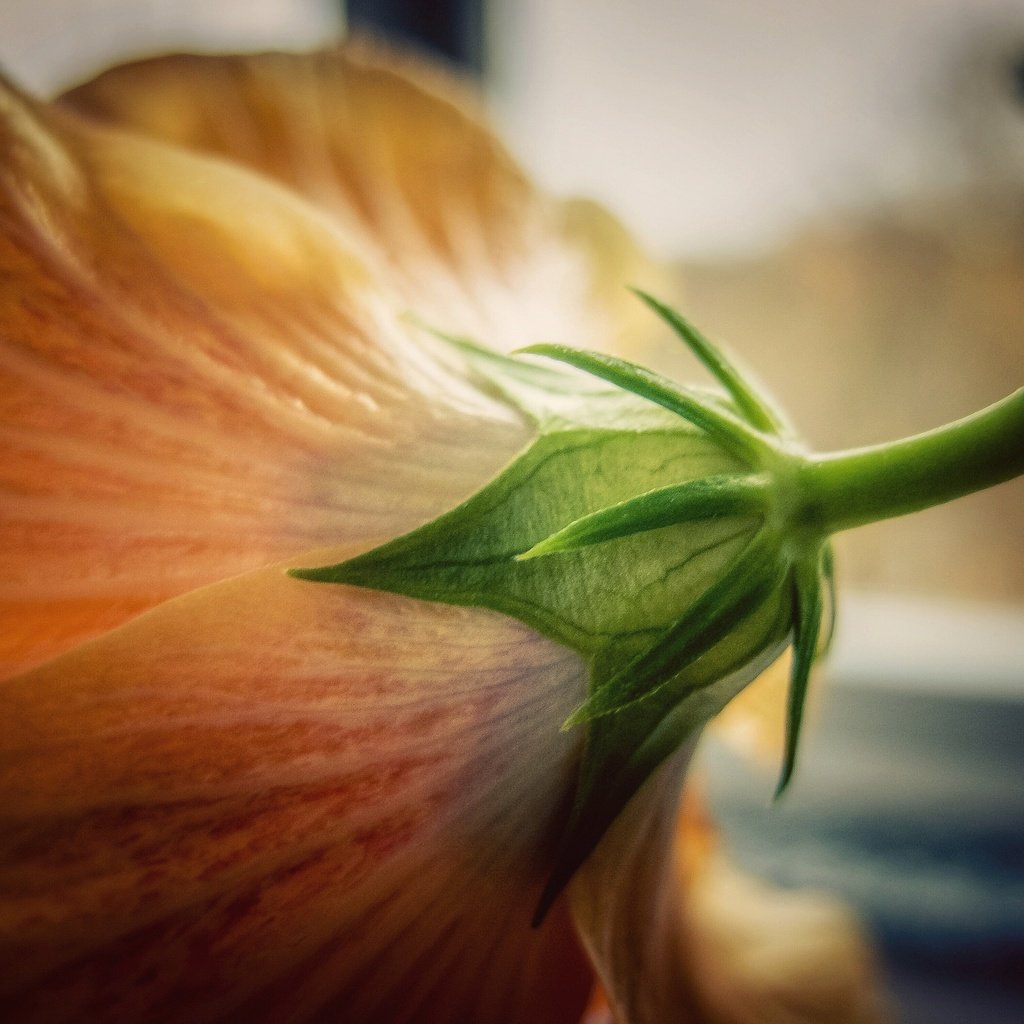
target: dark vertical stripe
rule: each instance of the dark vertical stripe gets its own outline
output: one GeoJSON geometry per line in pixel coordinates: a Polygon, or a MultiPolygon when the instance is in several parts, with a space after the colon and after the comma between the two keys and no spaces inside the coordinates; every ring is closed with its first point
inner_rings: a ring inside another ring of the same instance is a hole
{"type": "Polygon", "coordinates": [[[483,19],[482,0],[349,0],[346,4],[348,23],[353,30],[362,30],[407,42],[418,48],[442,57],[477,75],[483,71],[483,19]]]}

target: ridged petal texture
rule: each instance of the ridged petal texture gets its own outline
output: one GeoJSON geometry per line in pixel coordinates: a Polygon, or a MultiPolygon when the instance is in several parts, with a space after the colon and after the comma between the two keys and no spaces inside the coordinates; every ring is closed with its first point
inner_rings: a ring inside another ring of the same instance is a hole
{"type": "Polygon", "coordinates": [[[0,99],[0,678],[0,1017],[21,1022],[334,1021],[346,1024],[559,1024],[615,1014],[620,1023],[738,1020],[720,996],[752,942],[706,899],[690,914],[686,891],[710,875],[675,871],[676,808],[687,751],[648,782],[539,930],[528,927],[572,793],[581,736],[557,728],[584,695],[587,670],[576,656],[505,616],[287,578],[284,568],[338,560],[431,519],[480,487],[529,441],[529,424],[470,382],[457,357],[402,314],[506,348],[549,339],[598,349],[620,343],[635,314],[619,284],[659,285],[615,221],[586,204],[557,205],[538,195],[454,85],[427,68],[401,68],[356,46],[324,56],[169,57],[114,70],[47,107],[3,86],[0,99]],[[719,919],[718,956],[711,972],[692,952],[719,919]],[[586,1010],[595,970],[608,996],[586,1010]]]}
{"type": "Polygon", "coordinates": [[[7,623],[1,664],[14,669],[40,660],[177,593],[314,547],[402,531],[440,513],[494,473],[527,437],[516,416],[481,398],[422,354],[349,241],[316,209],[271,182],[236,167],[128,135],[104,132],[58,117],[9,92],[5,94],[0,177],[0,256],[4,342],[0,358],[2,474],[0,478],[0,598],[7,623]]]}

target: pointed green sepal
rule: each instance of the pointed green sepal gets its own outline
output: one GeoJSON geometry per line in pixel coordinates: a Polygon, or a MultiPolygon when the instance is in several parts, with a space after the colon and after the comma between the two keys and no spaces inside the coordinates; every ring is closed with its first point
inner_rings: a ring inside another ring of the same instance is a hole
{"type": "Polygon", "coordinates": [[[823,598],[824,602],[823,617],[824,623],[819,641],[818,652],[818,658],[824,657],[830,652],[834,640],[837,617],[837,595],[835,579],[834,556],[833,544],[827,540],[821,547],[821,576],[823,584],[823,598]]]}
{"type": "Polygon", "coordinates": [[[763,533],[756,536],[735,560],[655,643],[603,683],[596,686],[590,698],[565,721],[563,729],[619,712],[637,702],[648,699],[725,637],[782,586],[788,570],[780,558],[777,539],[763,533]]]}
{"type": "Polygon", "coordinates": [[[728,475],[700,479],[656,489],[578,519],[517,556],[517,560],[523,561],[546,555],[573,550],[635,534],[691,521],[734,515],[764,514],[769,481],[766,476],[748,475],[728,475]]]}
{"type": "Polygon", "coordinates": [[[649,294],[637,288],[630,289],[661,318],[665,321],[730,395],[738,408],[753,427],[778,436],[789,433],[785,420],[767,396],[752,385],[748,374],[742,373],[720,348],[713,343],[680,314],[649,294]]]}
{"type": "Polygon", "coordinates": [[[577,350],[558,345],[540,344],[520,349],[517,354],[541,355],[570,365],[639,396],[676,414],[716,439],[724,448],[750,465],[759,465],[769,448],[758,433],[727,410],[715,407],[702,396],[691,395],[667,378],[630,362],[600,353],[577,350]]]}
{"type": "Polygon", "coordinates": [[[818,645],[822,619],[822,584],[820,567],[821,559],[817,552],[810,557],[797,563],[793,570],[794,631],[792,662],[787,708],[786,735],[783,763],[775,794],[777,800],[790,784],[795,767],[803,716],[811,670],[818,654],[818,645]]]}

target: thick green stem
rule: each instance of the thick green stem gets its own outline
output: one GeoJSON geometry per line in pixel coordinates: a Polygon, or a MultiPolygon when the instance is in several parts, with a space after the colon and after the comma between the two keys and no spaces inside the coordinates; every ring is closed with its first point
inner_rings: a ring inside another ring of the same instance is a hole
{"type": "Polygon", "coordinates": [[[990,487],[1024,473],[1024,388],[976,414],[932,431],[892,443],[859,450],[811,458],[800,468],[796,480],[800,518],[812,531],[830,534],[887,518],[909,514],[990,487]]]}

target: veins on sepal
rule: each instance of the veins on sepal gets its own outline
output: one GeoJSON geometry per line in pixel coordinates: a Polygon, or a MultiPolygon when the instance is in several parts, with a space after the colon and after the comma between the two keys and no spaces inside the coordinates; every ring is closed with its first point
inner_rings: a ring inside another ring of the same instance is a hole
{"type": "Polygon", "coordinates": [[[817,573],[831,574],[817,546],[791,542],[785,472],[792,437],[782,417],[723,353],[677,314],[642,292],[637,294],[670,325],[719,382],[726,396],[684,387],[637,365],[605,355],[544,344],[523,351],[562,363],[562,367],[492,353],[469,341],[431,332],[452,346],[492,390],[524,412],[536,424],[537,439],[494,480],[462,505],[415,531],[342,564],[292,572],[300,578],[368,587],[446,603],[487,607],[512,615],[578,651],[590,666],[589,696],[562,726],[587,725],[576,798],[540,908],[538,920],[644,780],[682,744],[696,737],[707,722],[793,639],[795,650],[783,784],[792,774],[810,667],[823,607],[817,573]]]}

